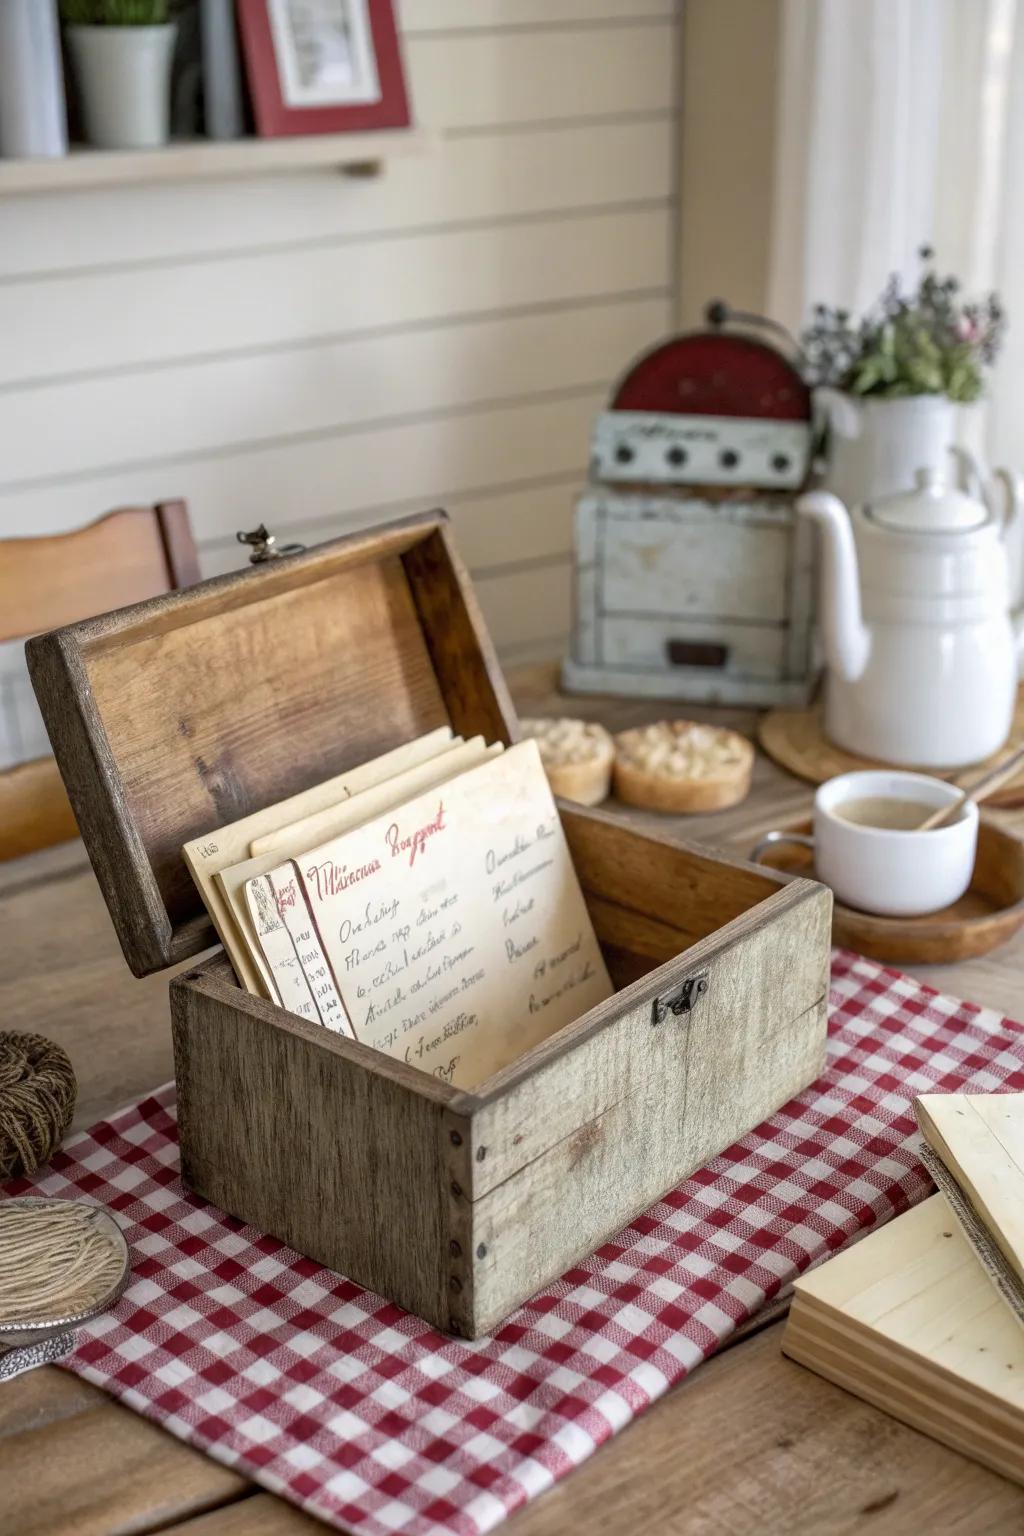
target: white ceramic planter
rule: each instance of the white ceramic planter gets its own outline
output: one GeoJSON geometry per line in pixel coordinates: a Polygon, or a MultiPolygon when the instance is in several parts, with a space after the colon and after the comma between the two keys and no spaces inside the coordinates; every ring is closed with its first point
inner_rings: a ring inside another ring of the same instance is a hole
{"type": "Polygon", "coordinates": [[[912,489],[917,471],[928,468],[939,474],[948,469],[948,454],[955,440],[957,407],[944,396],[923,395],[901,399],[859,398],[828,389],[816,391],[816,405],[827,417],[831,431],[826,486],[850,507],[912,489]]]}
{"type": "Polygon", "coordinates": [[[170,77],[177,29],[175,23],[153,26],[69,26],[66,31],[76,75],[86,137],[96,148],[111,149],[159,148],[168,141],[170,118],[170,77]]]}

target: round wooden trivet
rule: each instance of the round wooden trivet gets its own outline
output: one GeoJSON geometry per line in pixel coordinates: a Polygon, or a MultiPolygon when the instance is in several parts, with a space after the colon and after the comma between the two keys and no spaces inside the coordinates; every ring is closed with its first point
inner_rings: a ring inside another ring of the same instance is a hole
{"type": "MultiPolygon", "coordinates": [[[[834,903],[832,942],[885,963],[939,964],[957,962],[986,954],[1012,937],[1024,924],[1024,839],[984,818],[980,819],[976,864],[970,888],[956,903],[937,913],[911,918],[880,917],[834,903]]],[[[777,845],[766,852],[761,861],[771,867],[813,877],[813,850],[791,845],[777,845]]],[[[786,830],[809,835],[813,827],[810,819],[787,824],[786,830]]]]}
{"type": "MultiPolygon", "coordinates": [[[[894,766],[847,752],[827,739],[822,729],[821,706],[819,702],[806,709],[774,709],[763,715],[758,722],[758,738],[762,749],[781,766],[802,779],[817,784],[849,771],[894,766]]],[[[993,765],[1024,744],[1024,688],[1019,693],[1009,739],[1001,750],[985,761],[965,769],[942,771],[927,768],[919,770],[956,783],[973,776],[986,766],[993,765]]],[[[1010,808],[1024,805],[1024,775],[1024,770],[985,802],[992,807],[1010,808]]]]}
{"type": "Polygon", "coordinates": [[[71,1122],[77,1095],[77,1083],[70,1059],[60,1046],[40,1035],[16,1032],[0,1032],[0,1181],[16,1174],[31,1173],[55,1152],[71,1122]]]}

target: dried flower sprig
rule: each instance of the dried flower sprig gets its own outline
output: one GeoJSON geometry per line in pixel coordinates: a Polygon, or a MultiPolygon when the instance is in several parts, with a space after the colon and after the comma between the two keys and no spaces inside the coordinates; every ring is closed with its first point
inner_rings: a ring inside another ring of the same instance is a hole
{"type": "Polygon", "coordinates": [[[1008,324],[1000,299],[994,292],[978,300],[961,301],[959,280],[952,276],[940,277],[934,269],[934,252],[927,245],[918,252],[925,268],[915,291],[904,293],[898,275],[891,276],[877,304],[858,322],[844,309],[818,304],[801,338],[807,376],[811,384],[827,384],[857,395],[894,398],[939,393],[960,404],[977,400],[984,390],[985,370],[995,362],[1008,324]]]}

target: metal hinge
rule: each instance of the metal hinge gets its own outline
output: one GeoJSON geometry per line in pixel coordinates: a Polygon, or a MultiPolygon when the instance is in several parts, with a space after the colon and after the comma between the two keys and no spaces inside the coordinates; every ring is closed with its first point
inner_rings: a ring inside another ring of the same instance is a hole
{"type": "Polygon", "coordinates": [[[306,546],[297,542],[278,546],[276,536],[267,531],[266,525],[262,524],[254,530],[237,532],[236,537],[239,543],[247,545],[251,547],[250,563],[254,565],[303,552],[306,546]]]}
{"type": "Polygon", "coordinates": [[[682,985],[677,993],[663,999],[657,999],[653,1002],[651,1022],[652,1026],[656,1026],[663,1022],[669,1015],[680,1016],[691,1011],[697,999],[708,990],[709,983],[707,973],[697,976],[688,978],[682,985]]]}

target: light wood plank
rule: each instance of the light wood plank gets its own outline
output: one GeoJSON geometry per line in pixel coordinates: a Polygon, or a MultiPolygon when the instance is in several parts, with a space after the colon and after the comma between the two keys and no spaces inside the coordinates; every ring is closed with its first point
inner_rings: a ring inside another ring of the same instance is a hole
{"type": "MultiPolygon", "coordinates": [[[[313,518],[320,523],[322,540],[337,517],[338,532],[365,519],[366,508],[382,507],[381,519],[401,501],[419,508],[444,503],[448,492],[458,493],[577,471],[584,476],[591,420],[605,399],[604,391],[589,391],[561,399],[523,402],[334,435],[267,443],[180,461],[156,461],[126,469],[0,493],[0,528],[62,529],[75,526],[91,509],[111,504],[112,499],[153,500],[170,492],[187,497],[198,542],[225,535],[265,522],[279,536],[313,518]]],[[[238,567],[236,549],[226,567],[238,567]]]]}
{"type": "Polygon", "coordinates": [[[385,176],[343,179],[331,170],[199,184],[103,189],[87,193],[9,198],[0,202],[0,277],[31,281],[39,275],[152,261],[164,265],[199,254],[245,253],[268,247],[296,247],[312,241],[347,242],[377,235],[659,199],[670,195],[676,120],[668,113],[648,119],[560,125],[454,138],[435,144],[429,154],[389,162],[385,176]]]}
{"type": "Polygon", "coordinates": [[[323,1536],[327,1527],[281,1499],[254,1489],[248,1496],[209,1513],[166,1528],[162,1536],[323,1536]]]}
{"type": "Polygon", "coordinates": [[[54,1369],[44,1369],[28,1372],[5,1383],[0,1393],[0,1441],[9,1437],[39,1431],[50,1425],[96,1408],[109,1401],[99,1389],[76,1376],[54,1369]]]}
{"type": "Polygon", "coordinates": [[[113,463],[132,463],[205,453],[297,435],[356,429],[424,412],[440,412],[566,389],[598,388],[666,326],[668,303],[664,296],[619,300],[424,328],[170,366],[144,376],[113,374],[10,393],[2,403],[7,449],[0,464],[0,485],[68,473],[94,473],[113,463]],[[62,423],[59,435],[51,431],[54,419],[62,423]]]}
{"type": "MultiPolygon", "coordinates": [[[[567,1529],[624,1532],[644,1528],[681,1536],[757,1529],[766,1536],[854,1536],[868,1528],[893,1536],[1002,1536],[1024,1523],[1024,1495],[1012,1486],[780,1357],[778,1326],[756,1336],[703,1367],[558,1486],[510,1520],[512,1536],[563,1536],[567,1529]]],[[[69,1048],[80,1082],[78,1124],[85,1124],[170,1076],[165,978],[136,982],[127,973],[81,845],[76,843],[0,868],[0,921],[14,964],[0,968],[0,1011],[7,1027],[40,1029],[69,1048]]],[[[663,818],[623,812],[637,825],[656,825],[744,852],[763,828],[784,823],[809,808],[812,791],[762,759],[750,801],[732,811],[694,818],[663,818]]],[[[591,698],[567,699],[555,687],[553,667],[543,665],[514,678],[518,708],[524,713],[574,712],[621,729],[666,713],[664,703],[591,698]]],[[[1024,936],[982,961],[924,969],[923,976],[951,992],[1012,1013],[1019,1005],[1024,936]]],[[[174,1528],[182,1536],[292,1536],[311,1528],[290,1506],[262,1494],[174,1528]]],[[[686,708],[687,713],[752,732],[752,711],[686,708]]],[[[154,1460],[149,1494],[156,1509],[165,1497],[160,1460],[154,1460]]],[[[50,1368],[28,1380],[61,1384],[68,1379],[50,1368]]],[[[1000,815],[1006,824],[1024,825],[1020,812],[1000,815]]],[[[150,1449],[163,1439],[161,1431],[148,1427],[150,1449]]]]}
{"type": "Polygon", "coordinates": [[[18,1536],[101,1536],[149,1530],[220,1505],[238,1496],[246,1485],[243,1477],[155,1428],[125,1407],[107,1402],[39,1429],[0,1440],[0,1483],[4,1529],[18,1536]]]}
{"type": "MultiPolygon", "coordinates": [[[[570,1530],[621,1533],[646,1530],[672,1536],[712,1536],[756,1530],[763,1536],[857,1536],[867,1528],[891,1536],[1004,1536],[1024,1522],[1024,1494],[1008,1482],[871,1408],[868,1404],[784,1359],[779,1350],[781,1326],[776,1324],[712,1360],[547,1493],[510,1517],[509,1536],[563,1536],[570,1530]]],[[[324,1529],[281,1500],[260,1492],[194,1518],[173,1523],[167,1536],[309,1536],[324,1529]]],[[[60,1373],[49,1369],[40,1375],[52,1382],[60,1373]]],[[[162,1431],[150,1428],[151,1441],[162,1439],[162,1431]]]]}
{"type": "Polygon", "coordinates": [[[942,1196],[937,1195],[893,1221],[800,1281],[782,1345],[789,1356],[914,1426],[1024,1484],[1021,1424],[1024,1407],[1024,1332],[983,1271],[942,1196]]]}
{"type": "Polygon", "coordinates": [[[173,1072],[166,976],[153,976],[142,983],[131,976],[123,959],[96,880],[79,841],[49,851],[53,874],[33,875],[47,857],[39,854],[0,866],[4,884],[0,892],[0,920],[9,954],[17,957],[17,965],[0,966],[0,1012],[6,1029],[40,1031],[62,1044],[71,1057],[79,1085],[73,1125],[78,1129],[172,1078],[173,1072]]]}
{"type": "Polygon", "coordinates": [[[1006,1536],[1024,1520],[1024,1494],[1010,1483],[878,1413],[865,1403],[783,1359],[779,1352],[781,1325],[773,1326],[707,1364],[551,1491],[511,1519],[509,1536],[563,1536],[568,1529],[607,1532],[655,1531],[670,1536],[735,1536],[756,1531],[761,1536],[856,1536],[868,1530],[891,1536],[1006,1536]]]}
{"type": "Polygon", "coordinates": [[[927,1094],[914,1101],[918,1121],[926,1140],[948,1169],[1024,1287],[1024,1094],[927,1094]]]}
{"type": "MultiPolygon", "coordinates": [[[[232,348],[255,349],[383,326],[394,327],[522,305],[565,302],[628,291],[664,288],[668,281],[669,212],[657,207],[550,220],[533,224],[412,235],[407,239],[269,252],[156,268],[52,278],[38,284],[0,285],[0,329],[6,338],[0,363],[0,382],[201,356],[232,348]]],[[[132,459],[128,436],[121,457],[132,459]]]]}

